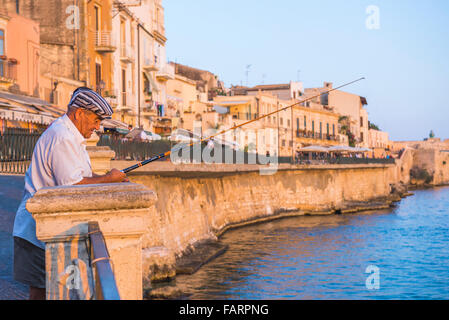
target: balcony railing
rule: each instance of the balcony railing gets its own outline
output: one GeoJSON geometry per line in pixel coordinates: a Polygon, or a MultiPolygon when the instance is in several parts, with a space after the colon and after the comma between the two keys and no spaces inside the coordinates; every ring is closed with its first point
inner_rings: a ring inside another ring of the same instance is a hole
{"type": "Polygon", "coordinates": [[[0,82],[14,83],[17,79],[17,64],[11,61],[12,60],[8,60],[1,58],[0,59],[0,82]]]}
{"type": "Polygon", "coordinates": [[[252,120],[257,118],[258,116],[258,114],[252,113],[231,113],[232,119],[241,120],[252,120]]]}
{"type": "Polygon", "coordinates": [[[143,63],[143,69],[147,71],[157,71],[159,70],[159,66],[157,65],[153,59],[148,58],[144,58],[143,63]]]}
{"type": "Polygon", "coordinates": [[[130,46],[123,44],[121,46],[120,55],[120,59],[124,62],[130,63],[134,62],[135,57],[134,48],[133,48],[130,46]]]}
{"type": "Polygon", "coordinates": [[[319,133],[310,131],[302,130],[296,130],[296,137],[299,138],[303,138],[316,139],[334,141],[339,141],[339,140],[338,136],[334,135],[319,133]]]}
{"type": "Polygon", "coordinates": [[[165,64],[156,75],[157,79],[160,81],[166,81],[172,79],[174,79],[175,75],[175,73],[174,66],[170,64],[165,64]]]}
{"type": "Polygon", "coordinates": [[[110,31],[98,31],[96,32],[95,33],[95,50],[101,52],[114,52],[116,49],[116,45],[113,37],[110,31]]]}
{"type": "Polygon", "coordinates": [[[131,93],[126,92],[122,92],[121,95],[120,104],[117,110],[122,111],[130,111],[134,110],[134,95],[131,93]]]}

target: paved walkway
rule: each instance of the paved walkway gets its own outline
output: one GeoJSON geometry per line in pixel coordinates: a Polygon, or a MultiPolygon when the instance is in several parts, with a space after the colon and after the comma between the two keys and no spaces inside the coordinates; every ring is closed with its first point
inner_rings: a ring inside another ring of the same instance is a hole
{"type": "Polygon", "coordinates": [[[13,280],[13,240],[12,233],[15,214],[23,195],[24,180],[24,176],[14,175],[0,175],[0,300],[7,300],[28,299],[28,287],[20,283],[13,280]]]}

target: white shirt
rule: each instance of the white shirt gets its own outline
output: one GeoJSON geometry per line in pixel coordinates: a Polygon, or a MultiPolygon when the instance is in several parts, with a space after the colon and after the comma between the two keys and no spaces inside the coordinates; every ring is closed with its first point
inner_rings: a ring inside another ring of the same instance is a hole
{"type": "Polygon", "coordinates": [[[24,239],[45,250],[45,244],[36,238],[36,224],[34,219],[30,213],[25,209],[26,201],[42,188],[56,186],[73,185],[79,182],[85,177],[92,177],[92,172],[90,159],[86,150],[85,140],[73,123],[65,114],[53,122],[49,128],[43,133],[37,142],[34,149],[31,162],[25,176],[25,187],[23,199],[17,211],[14,224],[13,235],[24,239]]]}

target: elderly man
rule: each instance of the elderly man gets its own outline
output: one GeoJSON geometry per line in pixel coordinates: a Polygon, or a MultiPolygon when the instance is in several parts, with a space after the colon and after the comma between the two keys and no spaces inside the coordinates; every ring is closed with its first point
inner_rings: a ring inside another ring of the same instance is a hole
{"type": "Polygon", "coordinates": [[[126,182],[126,175],[117,169],[113,169],[105,175],[99,175],[93,174],[89,157],[84,143],[92,134],[94,130],[98,130],[102,120],[110,117],[113,111],[105,99],[91,89],[84,87],[80,87],[74,91],[68,106],[68,110],[66,114],[54,121],[40,137],[34,149],[31,162],[25,176],[25,187],[23,199],[16,213],[13,232],[14,240],[14,278],[18,281],[30,286],[30,299],[45,299],[45,244],[36,238],[36,222],[26,208],[26,201],[30,198],[40,189],[45,187],[88,184],[126,182]]]}

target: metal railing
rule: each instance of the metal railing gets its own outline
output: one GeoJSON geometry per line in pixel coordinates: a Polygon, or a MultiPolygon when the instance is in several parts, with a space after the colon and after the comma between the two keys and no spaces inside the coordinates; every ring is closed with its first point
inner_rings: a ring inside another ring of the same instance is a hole
{"type": "Polygon", "coordinates": [[[113,39],[111,31],[96,31],[95,34],[95,46],[98,47],[115,48],[116,46],[114,38],[113,39]]]}
{"type": "Polygon", "coordinates": [[[318,139],[322,140],[339,141],[339,140],[338,136],[334,135],[327,134],[309,131],[301,130],[296,130],[296,137],[299,138],[303,138],[318,139]]]}
{"type": "Polygon", "coordinates": [[[97,300],[120,300],[120,295],[118,290],[114,273],[111,264],[110,256],[102,233],[100,229],[97,221],[88,222],[88,230],[91,249],[91,264],[92,268],[95,268],[95,277],[98,281],[99,286],[95,286],[95,295],[97,300]]]}
{"type": "Polygon", "coordinates": [[[232,119],[243,120],[251,120],[256,119],[259,115],[255,113],[231,113],[232,119]]]}
{"type": "Polygon", "coordinates": [[[134,50],[135,49],[130,46],[125,44],[122,44],[120,50],[120,58],[129,61],[134,61],[135,55],[134,50]]]}
{"type": "Polygon", "coordinates": [[[11,81],[17,81],[17,64],[7,60],[3,59],[0,58],[0,78],[5,79],[11,81]]]}
{"type": "Polygon", "coordinates": [[[21,174],[25,173],[30,163],[35,145],[41,134],[41,131],[30,131],[29,129],[11,128],[6,128],[0,135],[0,173],[6,173],[21,174]]]}
{"type": "Polygon", "coordinates": [[[171,142],[166,140],[161,140],[150,142],[130,141],[122,136],[123,137],[119,137],[115,136],[106,134],[101,134],[99,142],[98,140],[97,146],[108,146],[115,152],[115,156],[113,160],[125,160],[142,161],[156,155],[167,152],[171,149],[171,142]]]}
{"type": "Polygon", "coordinates": [[[309,154],[309,153],[304,152],[299,154],[296,154],[294,162],[297,164],[395,164],[395,158],[372,158],[366,157],[346,156],[336,155],[332,156],[321,153],[317,153],[313,152],[309,154]]]}

